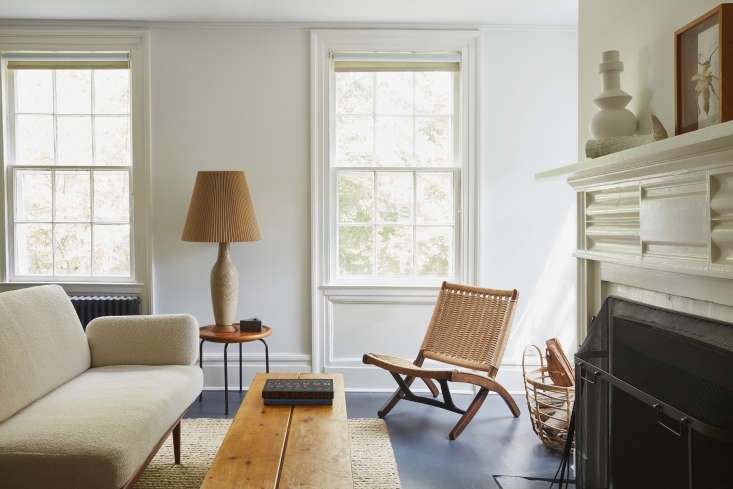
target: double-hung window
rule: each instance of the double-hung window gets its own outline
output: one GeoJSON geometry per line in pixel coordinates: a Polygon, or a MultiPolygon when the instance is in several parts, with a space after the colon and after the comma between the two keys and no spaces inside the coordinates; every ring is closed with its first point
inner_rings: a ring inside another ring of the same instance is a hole
{"type": "Polygon", "coordinates": [[[130,71],[127,53],[78,53],[10,53],[3,57],[6,73],[6,162],[8,275],[11,280],[74,281],[131,281],[133,277],[131,190],[132,176],[130,71]]]}
{"type": "Polygon", "coordinates": [[[402,282],[434,282],[440,279],[451,279],[456,275],[458,242],[460,238],[459,214],[461,179],[460,146],[457,142],[460,131],[459,100],[460,57],[457,53],[432,53],[419,55],[407,53],[340,53],[333,53],[330,167],[332,204],[332,247],[331,268],[337,281],[402,282]]]}

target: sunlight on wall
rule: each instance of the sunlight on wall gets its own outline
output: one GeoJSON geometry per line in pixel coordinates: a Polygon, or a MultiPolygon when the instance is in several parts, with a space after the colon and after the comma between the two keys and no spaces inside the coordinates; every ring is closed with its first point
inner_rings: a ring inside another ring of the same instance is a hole
{"type": "Polygon", "coordinates": [[[522,350],[528,345],[537,344],[544,352],[546,340],[555,336],[559,339],[566,353],[570,357],[577,349],[576,312],[576,275],[575,260],[571,254],[575,246],[575,208],[570,208],[556,233],[543,269],[537,278],[535,289],[520,295],[518,310],[505,355],[504,363],[517,364],[521,363],[522,350]]]}

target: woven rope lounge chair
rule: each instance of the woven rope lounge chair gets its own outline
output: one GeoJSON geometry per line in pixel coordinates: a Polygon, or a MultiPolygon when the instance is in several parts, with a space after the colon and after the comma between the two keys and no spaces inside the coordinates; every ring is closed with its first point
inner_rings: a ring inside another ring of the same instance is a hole
{"type": "Polygon", "coordinates": [[[511,327],[512,318],[518,297],[518,290],[496,290],[451,284],[444,282],[440,291],[430,324],[415,362],[389,355],[368,353],[363,356],[363,363],[374,365],[389,371],[399,387],[378,412],[380,418],[384,418],[401,399],[435,406],[458,413],[463,415],[448,435],[451,440],[456,439],[470,422],[486,398],[489,391],[494,391],[502,397],[514,416],[518,417],[520,412],[514,400],[504,388],[494,380],[500,366],[511,327]],[[480,388],[467,410],[459,409],[453,402],[447,381],[472,384],[480,388]],[[474,370],[486,372],[486,376],[464,371],[422,367],[424,359],[432,359],[443,363],[474,370]],[[422,379],[432,394],[433,398],[415,395],[409,388],[416,378],[422,379]],[[440,394],[434,380],[441,386],[443,401],[433,399],[440,394]]]}

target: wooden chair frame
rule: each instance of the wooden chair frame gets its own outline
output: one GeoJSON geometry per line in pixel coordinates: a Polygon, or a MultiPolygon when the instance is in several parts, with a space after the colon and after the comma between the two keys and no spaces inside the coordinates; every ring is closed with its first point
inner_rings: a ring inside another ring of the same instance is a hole
{"type": "Polygon", "coordinates": [[[495,380],[507,341],[518,296],[517,290],[504,291],[457,285],[444,282],[439,295],[430,325],[420,350],[414,362],[386,355],[368,353],[363,356],[363,363],[374,365],[389,371],[399,387],[378,411],[379,418],[384,418],[401,399],[446,409],[462,415],[449,434],[450,440],[455,440],[463,431],[481,407],[490,391],[494,391],[502,397],[515,418],[521,414],[515,401],[502,385],[495,380]],[[480,389],[466,410],[457,407],[453,401],[448,385],[448,381],[466,383],[476,386],[480,389]],[[427,369],[422,367],[426,357],[448,364],[486,371],[487,376],[456,370],[427,369]],[[418,377],[424,382],[432,394],[432,398],[414,394],[410,387],[418,377]],[[469,344],[481,338],[489,338],[486,348],[477,348],[469,344]],[[443,345],[444,338],[452,338],[452,344],[443,345]],[[442,392],[442,401],[436,399],[442,392]],[[440,384],[440,392],[434,382],[440,384]]]}

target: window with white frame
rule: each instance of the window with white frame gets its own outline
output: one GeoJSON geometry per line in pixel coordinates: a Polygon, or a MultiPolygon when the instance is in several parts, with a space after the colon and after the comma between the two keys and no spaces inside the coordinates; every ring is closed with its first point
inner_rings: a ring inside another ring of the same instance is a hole
{"type": "Polygon", "coordinates": [[[74,53],[64,54],[27,54],[15,53],[4,56],[7,89],[4,101],[6,109],[6,155],[9,276],[11,280],[78,281],[127,281],[133,277],[131,227],[131,185],[132,179],[130,70],[127,54],[74,53]]]}
{"type": "Polygon", "coordinates": [[[460,64],[457,53],[417,55],[394,53],[334,53],[331,96],[331,145],[330,152],[332,209],[331,213],[333,241],[331,263],[337,280],[422,282],[453,278],[456,273],[460,232],[458,214],[460,205],[461,173],[458,112],[460,64]]]}

